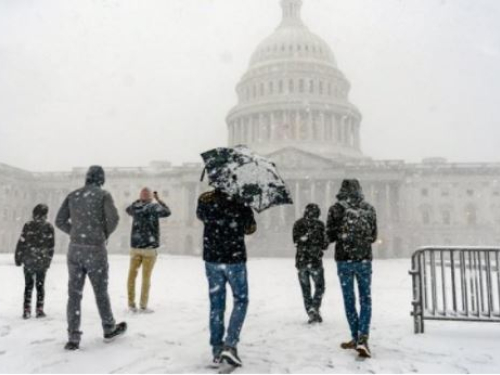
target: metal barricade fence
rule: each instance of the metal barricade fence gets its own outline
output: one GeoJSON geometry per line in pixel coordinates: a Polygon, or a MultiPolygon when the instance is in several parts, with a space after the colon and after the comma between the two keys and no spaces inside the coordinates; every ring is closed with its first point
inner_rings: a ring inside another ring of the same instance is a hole
{"type": "Polygon", "coordinates": [[[412,315],[414,319],[414,333],[424,333],[424,320],[463,321],[488,322],[500,322],[500,248],[490,247],[422,247],[412,255],[412,267],[410,271],[413,286],[412,315]]]}

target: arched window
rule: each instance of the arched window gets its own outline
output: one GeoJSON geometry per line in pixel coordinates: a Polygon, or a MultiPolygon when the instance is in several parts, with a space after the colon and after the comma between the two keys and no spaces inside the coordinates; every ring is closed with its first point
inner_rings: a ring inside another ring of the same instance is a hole
{"type": "Polygon", "coordinates": [[[271,96],[274,92],[274,85],[272,81],[270,81],[268,87],[269,85],[269,93],[271,96]]]}
{"type": "Polygon", "coordinates": [[[294,92],[294,81],[295,80],[291,79],[289,81],[289,92],[292,93],[294,92]]]}
{"type": "Polygon", "coordinates": [[[310,93],[314,93],[314,81],[312,80],[310,80],[309,85],[309,89],[310,93]]]}
{"type": "Polygon", "coordinates": [[[283,81],[281,80],[280,79],[278,86],[279,93],[283,93],[283,89],[284,89],[283,85],[283,81]]]}
{"type": "Polygon", "coordinates": [[[323,95],[323,83],[321,80],[319,83],[319,94],[322,95],[323,95]]]}
{"type": "Polygon", "coordinates": [[[264,84],[265,83],[261,83],[260,86],[260,96],[264,96],[265,91],[264,84]]]}

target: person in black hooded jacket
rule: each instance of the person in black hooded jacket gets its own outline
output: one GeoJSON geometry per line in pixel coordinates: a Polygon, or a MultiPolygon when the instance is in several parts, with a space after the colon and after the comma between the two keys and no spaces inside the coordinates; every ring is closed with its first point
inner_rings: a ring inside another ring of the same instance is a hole
{"type": "Polygon", "coordinates": [[[45,284],[46,273],[50,266],[54,252],[55,238],[53,226],[47,221],[48,207],[44,204],[38,204],[33,211],[33,219],[25,224],[16,248],[15,255],[15,262],[17,266],[24,266],[25,288],[24,293],[23,318],[27,319],[31,317],[31,303],[34,286],[36,285],[37,296],[36,305],[36,317],[41,318],[46,316],[44,312],[45,284]]]}
{"type": "Polygon", "coordinates": [[[322,259],[324,252],[328,246],[325,230],[325,225],[319,218],[321,214],[319,206],[315,204],[308,204],[305,209],[304,217],[295,222],[293,229],[293,240],[297,250],[296,257],[296,266],[303,296],[305,308],[309,318],[309,323],[322,322],[320,311],[322,300],[325,290],[324,272],[322,259]],[[311,295],[311,278],[314,284],[314,296],[311,295]]]}
{"type": "Polygon", "coordinates": [[[341,188],[337,197],[338,201],[329,211],[327,223],[327,235],[331,243],[335,242],[335,259],[337,263],[337,268],[342,290],[346,315],[351,331],[351,341],[340,344],[343,349],[356,349],[361,357],[370,357],[371,353],[368,344],[371,320],[372,303],[371,296],[372,262],[372,244],[377,240],[377,228],[376,211],[370,204],[365,201],[359,181],[354,179],[343,180],[341,188]],[[354,288],[354,280],[358,285],[360,310],[359,315],[356,309],[356,298],[354,288]]]}

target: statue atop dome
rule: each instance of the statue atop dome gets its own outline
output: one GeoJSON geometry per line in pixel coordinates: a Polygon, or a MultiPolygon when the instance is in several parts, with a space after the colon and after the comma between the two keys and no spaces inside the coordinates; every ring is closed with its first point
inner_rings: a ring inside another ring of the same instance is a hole
{"type": "Polygon", "coordinates": [[[281,4],[283,12],[283,16],[282,25],[302,25],[301,14],[302,0],[281,0],[281,4]]]}

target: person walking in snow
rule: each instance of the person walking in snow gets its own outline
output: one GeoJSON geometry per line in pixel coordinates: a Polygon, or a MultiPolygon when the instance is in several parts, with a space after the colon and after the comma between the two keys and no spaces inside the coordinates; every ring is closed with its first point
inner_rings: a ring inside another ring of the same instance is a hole
{"type": "Polygon", "coordinates": [[[365,202],[360,183],[356,178],[342,181],[341,188],[337,196],[338,202],[330,208],[327,223],[327,235],[331,243],[335,242],[335,259],[337,263],[337,269],[343,295],[345,310],[351,333],[351,341],[340,344],[343,349],[356,349],[361,357],[371,357],[370,349],[368,344],[372,310],[371,288],[372,270],[372,244],[377,240],[377,226],[376,211],[369,203],[365,202]],[[359,315],[356,307],[356,301],[354,287],[355,280],[358,286],[360,310],[359,315]]]}
{"type": "Polygon", "coordinates": [[[36,300],[36,318],[42,318],[47,316],[44,311],[45,289],[45,280],[47,271],[50,266],[54,253],[55,239],[54,228],[47,220],[49,209],[45,204],[38,204],[33,211],[33,220],[27,222],[24,226],[15,251],[15,262],[17,266],[24,266],[25,288],[24,292],[23,319],[30,319],[32,311],[32,296],[34,287],[36,286],[37,299],[36,300]]]}
{"type": "Polygon", "coordinates": [[[321,214],[319,206],[311,203],[306,206],[304,216],[295,223],[293,229],[293,240],[296,247],[296,266],[306,311],[309,317],[309,323],[321,323],[322,319],[320,311],[322,300],[325,290],[325,285],[323,263],[322,259],[324,252],[329,246],[326,236],[324,223],[319,219],[321,214]],[[314,297],[311,293],[311,278],[314,284],[314,297]]]}
{"type": "Polygon", "coordinates": [[[56,226],[64,232],[70,235],[70,242],[67,260],[69,274],[67,315],[69,339],[65,347],[66,350],[78,350],[82,334],[80,330],[81,320],[81,303],[86,276],[88,276],[93,288],[99,313],[101,318],[105,341],[108,342],[125,333],[128,325],[124,322],[116,324],[112,310],[108,291],[109,265],[106,244],[110,236],[115,230],[120,220],[111,194],[102,188],[105,182],[105,174],[103,168],[99,166],[92,166],[88,170],[84,187],[70,193],[64,201],[57,215],[56,226]]]}
{"type": "Polygon", "coordinates": [[[149,313],[153,312],[148,306],[149,295],[152,272],[158,255],[157,249],[160,245],[160,232],[159,219],[169,217],[171,212],[167,205],[160,199],[157,192],[153,192],[147,187],[140,192],[140,199],[131,204],[126,210],[127,214],[133,217],[131,240],[130,265],[128,280],[128,303],[130,311],[134,312],[138,312],[135,300],[135,294],[136,280],[139,269],[142,265],[142,284],[140,302],[140,312],[149,313]],[[152,200],[156,199],[156,203],[152,200]]]}
{"type": "Polygon", "coordinates": [[[238,355],[237,346],[246,315],[248,304],[248,283],[247,279],[245,235],[252,235],[257,229],[252,209],[222,191],[215,189],[200,196],[198,201],[197,216],[204,224],[204,249],[203,256],[209,287],[210,309],[210,342],[213,354],[213,361],[215,365],[225,362],[233,366],[242,366],[242,362],[238,355]],[[234,304],[229,323],[226,336],[224,341],[224,316],[226,300],[226,286],[228,282],[232,290],[234,304]]]}

